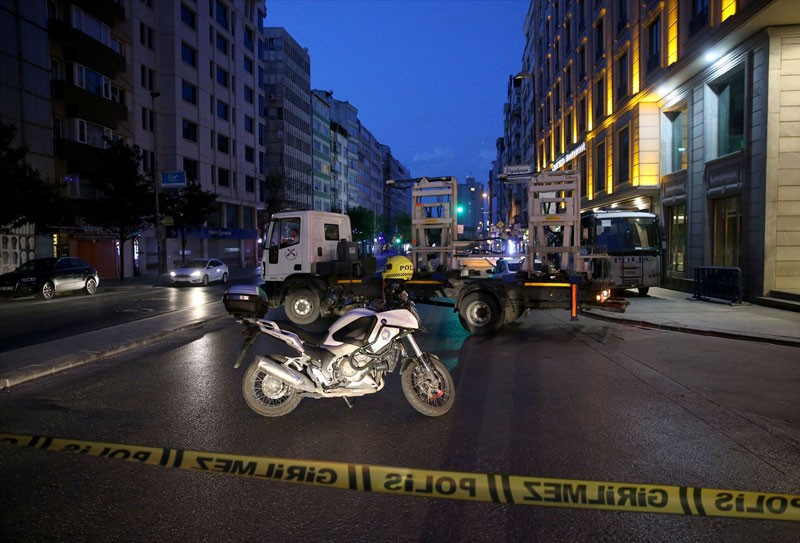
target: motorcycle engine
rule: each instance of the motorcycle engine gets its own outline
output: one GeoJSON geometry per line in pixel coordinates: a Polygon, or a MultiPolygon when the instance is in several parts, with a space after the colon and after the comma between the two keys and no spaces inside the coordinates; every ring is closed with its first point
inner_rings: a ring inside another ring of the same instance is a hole
{"type": "Polygon", "coordinates": [[[340,376],[349,381],[357,381],[361,379],[365,373],[369,372],[372,366],[374,359],[359,352],[357,352],[349,357],[343,359],[339,367],[340,376]]]}

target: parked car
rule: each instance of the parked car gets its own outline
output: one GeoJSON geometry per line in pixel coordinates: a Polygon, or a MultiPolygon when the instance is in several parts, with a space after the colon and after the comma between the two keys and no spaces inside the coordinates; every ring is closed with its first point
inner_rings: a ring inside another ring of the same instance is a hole
{"type": "Polygon", "coordinates": [[[11,296],[31,294],[36,294],[45,299],[52,299],[55,294],[70,291],[83,290],[90,295],[95,293],[99,284],[99,277],[97,271],[87,262],[81,259],[73,257],[50,257],[30,260],[18,267],[15,271],[0,275],[0,294],[11,296]]]}
{"type": "Polygon", "coordinates": [[[182,283],[207,285],[212,282],[219,281],[225,284],[228,280],[229,274],[228,266],[219,259],[209,258],[211,259],[194,259],[183,264],[170,273],[171,279],[174,284],[182,283]]]}

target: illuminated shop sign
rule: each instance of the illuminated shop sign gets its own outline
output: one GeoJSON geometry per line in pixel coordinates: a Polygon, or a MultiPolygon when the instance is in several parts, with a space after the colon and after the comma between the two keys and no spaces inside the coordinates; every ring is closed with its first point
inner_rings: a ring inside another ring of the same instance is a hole
{"type": "Polygon", "coordinates": [[[571,161],[575,159],[581,153],[585,152],[586,148],[586,143],[582,142],[576,147],[564,155],[559,158],[553,163],[552,170],[558,170],[563,167],[566,163],[571,161]]]}

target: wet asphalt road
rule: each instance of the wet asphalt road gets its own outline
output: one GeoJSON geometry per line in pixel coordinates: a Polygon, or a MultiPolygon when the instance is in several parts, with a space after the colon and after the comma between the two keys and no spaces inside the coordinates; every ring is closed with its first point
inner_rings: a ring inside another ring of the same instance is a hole
{"type": "MultiPolygon", "coordinates": [[[[800,371],[792,348],[643,329],[587,319],[572,324],[566,312],[554,310],[535,313],[489,337],[468,337],[447,308],[419,307],[429,333],[417,337],[423,348],[437,353],[452,372],[457,388],[456,406],[448,416],[432,420],[418,415],[404,400],[397,375],[390,375],[385,390],[356,400],[352,410],[341,400],[304,400],[291,415],[267,420],[250,411],[241,396],[242,369],[231,368],[242,337],[236,323],[224,320],[148,348],[17,387],[0,397],[0,430],[9,432],[251,455],[361,463],[429,469],[794,493],[800,488],[800,371]]],[[[175,538],[190,541],[229,541],[288,538],[307,541],[795,541],[796,523],[515,506],[363,493],[198,473],[110,460],[0,447],[0,470],[6,490],[0,495],[3,535],[6,540],[158,541],[175,538]]],[[[251,351],[277,352],[281,347],[261,339],[251,351]]]]}

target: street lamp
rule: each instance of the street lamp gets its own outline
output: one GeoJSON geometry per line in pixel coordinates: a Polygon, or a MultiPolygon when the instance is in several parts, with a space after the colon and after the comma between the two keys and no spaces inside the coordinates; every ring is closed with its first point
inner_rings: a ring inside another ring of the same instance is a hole
{"type": "Polygon", "coordinates": [[[490,222],[489,217],[490,219],[490,208],[489,208],[491,200],[490,199],[490,194],[487,190],[487,192],[483,192],[484,204],[483,209],[484,222],[485,230],[488,234],[490,222]]]}
{"type": "Polygon", "coordinates": [[[157,177],[157,138],[155,100],[161,95],[160,91],[154,89],[150,91],[151,101],[151,108],[153,115],[153,120],[151,127],[153,134],[153,152],[151,164],[151,177],[154,184],[155,202],[155,234],[157,246],[157,255],[158,275],[157,282],[160,282],[162,277],[165,272],[165,259],[163,254],[164,250],[163,245],[165,237],[161,223],[160,210],[160,183],[157,177]]]}

